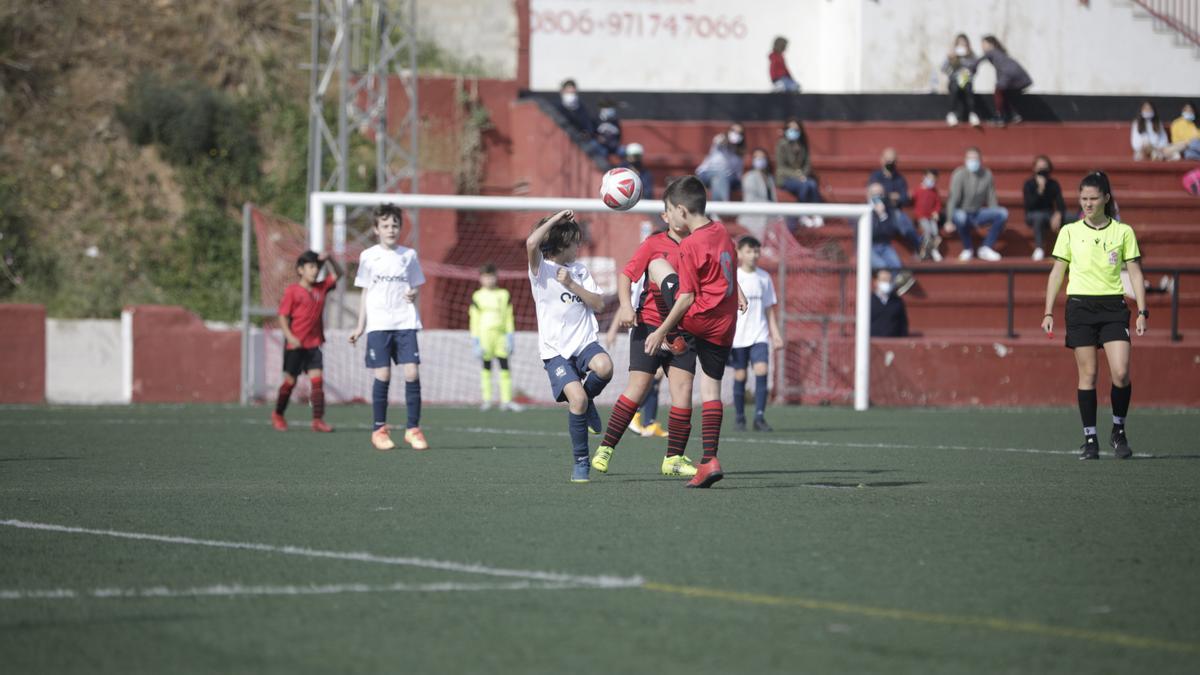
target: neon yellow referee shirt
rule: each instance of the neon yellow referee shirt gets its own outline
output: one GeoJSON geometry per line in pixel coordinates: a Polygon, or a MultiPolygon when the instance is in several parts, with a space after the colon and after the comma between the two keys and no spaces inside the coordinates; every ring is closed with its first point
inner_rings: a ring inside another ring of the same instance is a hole
{"type": "Polygon", "coordinates": [[[1125,295],[1120,275],[1123,263],[1140,259],[1140,252],[1134,232],[1130,226],[1111,218],[1109,224],[1101,229],[1092,228],[1083,220],[1070,223],[1061,227],[1052,255],[1069,265],[1068,295],[1092,296],[1104,296],[1125,295]]]}

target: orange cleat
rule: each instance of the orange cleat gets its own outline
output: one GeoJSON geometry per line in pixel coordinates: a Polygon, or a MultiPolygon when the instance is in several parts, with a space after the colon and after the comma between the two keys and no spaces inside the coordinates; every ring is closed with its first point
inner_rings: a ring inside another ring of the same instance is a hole
{"type": "Polygon", "coordinates": [[[313,431],[325,433],[333,432],[334,429],[326,423],[323,419],[318,418],[313,420],[311,426],[313,431]]]}
{"type": "Polygon", "coordinates": [[[406,429],[404,439],[414,450],[427,450],[429,446],[420,427],[406,429]]]}
{"type": "Polygon", "coordinates": [[[376,449],[382,451],[391,450],[396,447],[390,437],[389,428],[385,425],[374,431],[371,435],[371,442],[376,449]]]}
{"type": "Polygon", "coordinates": [[[710,462],[703,463],[696,467],[697,471],[696,475],[685,485],[689,488],[708,488],[723,478],[723,472],[718,460],[714,457],[710,462]]]}
{"type": "Polygon", "coordinates": [[[273,428],[279,431],[288,431],[288,426],[284,416],[276,412],[272,412],[271,421],[273,428]]]}

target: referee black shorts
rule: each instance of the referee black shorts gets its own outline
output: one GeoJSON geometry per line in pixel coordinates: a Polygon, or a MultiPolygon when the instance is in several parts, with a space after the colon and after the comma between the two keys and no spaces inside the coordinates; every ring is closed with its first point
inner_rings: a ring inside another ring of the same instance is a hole
{"type": "Polygon", "coordinates": [[[1107,342],[1118,341],[1130,342],[1129,326],[1131,315],[1124,296],[1068,296],[1066,307],[1066,347],[1070,348],[1094,346],[1101,347],[1107,342]]]}
{"type": "Polygon", "coordinates": [[[634,326],[630,334],[630,345],[629,368],[630,372],[642,372],[654,375],[660,367],[667,373],[672,366],[694,374],[696,362],[696,353],[689,342],[689,350],[682,355],[675,355],[661,348],[656,355],[645,355],[645,339],[655,327],[640,323],[634,326]]]}

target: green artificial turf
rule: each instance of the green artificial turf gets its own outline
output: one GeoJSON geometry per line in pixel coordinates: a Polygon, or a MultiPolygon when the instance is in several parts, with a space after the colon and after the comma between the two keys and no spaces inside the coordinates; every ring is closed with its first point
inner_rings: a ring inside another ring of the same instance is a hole
{"type": "MultiPolygon", "coordinates": [[[[423,425],[432,450],[378,452],[369,447],[368,406],[334,407],[328,416],[337,433],[312,434],[295,404],[289,433],[272,431],[265,410],[212,406],[96,408],[0,408],[0,580],[0,659],[4,672],[133,672],[820,673],[1199,672],[1200,668],[1200,414],[1135,410],[1128,428],[1136,459],[1077,462],[1078,420],[1075,411],[770,409],[771,434],[725,431],[720,454],[727,478],[710,490],[690,490],[657,472],[665,440],[625,436],[606,474],[572,485],[564,409],[508,413],[427,407],[423,425]],[[61,528],[130,533],[117,536],[61,528]]],[[[699,460],[699,414],[688,453],[699,460]]]]}

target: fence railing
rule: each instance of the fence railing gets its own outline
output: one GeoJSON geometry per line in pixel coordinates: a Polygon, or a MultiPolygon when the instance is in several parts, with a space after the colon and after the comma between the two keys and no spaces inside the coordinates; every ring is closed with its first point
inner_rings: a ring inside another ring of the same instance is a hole
{"type": "Polygon", "coordinates": [[[1200,3],[1195,0],[1133,0],[1134,4],[1140,7],[1149,14],[1157,21],[1167,26],[1196,46],[1200,48],[1200,3]]]}

